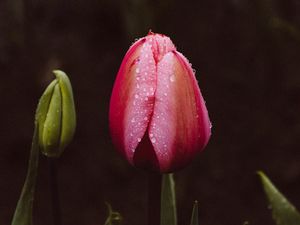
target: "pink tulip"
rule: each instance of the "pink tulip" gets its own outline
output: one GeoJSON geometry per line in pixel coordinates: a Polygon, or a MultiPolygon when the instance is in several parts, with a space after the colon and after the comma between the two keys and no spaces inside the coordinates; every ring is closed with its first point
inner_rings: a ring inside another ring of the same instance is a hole
{"type": "Polygon", "coordinates": [[[193,71],[188,61],[181,53],[177,52],[175,47],[170,38],[161,34],[155,34],[151,32],[146,36],[136,41],[129,49],[124,58],[118,73],[114,86],[111,98],[109,115],[111,135],[114,143],[121,154],[134,166],[148,169],[158,171],[163,173],[177,170],[185,166],[194,158],[196,154],[204,149],[211,135],[211,127],[207,110],[193,71]]]}

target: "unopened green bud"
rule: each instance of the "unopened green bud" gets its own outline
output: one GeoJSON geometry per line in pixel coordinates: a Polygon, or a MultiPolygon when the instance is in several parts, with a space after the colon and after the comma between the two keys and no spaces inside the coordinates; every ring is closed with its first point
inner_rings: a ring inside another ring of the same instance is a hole
{"type": "Polygon", "coordinates": [[[76,125],[76,115],[71,84],[69,79],[64,72],[59,70],[55,70],[54,72],[56,79],[49,84],[45,91],[40,99],[37,109],[36,114],[36,121],[38,128],[39,145],[43,154],[50,157],[59,157],[63,151],[65,147],[69,144],[73,137],[76,125]]]}

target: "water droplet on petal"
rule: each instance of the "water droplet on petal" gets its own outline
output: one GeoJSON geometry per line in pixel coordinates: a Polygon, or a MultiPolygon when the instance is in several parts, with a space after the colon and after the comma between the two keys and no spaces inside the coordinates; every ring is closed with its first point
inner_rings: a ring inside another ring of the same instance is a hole
{"type": "Polygon", "coordinates": [[[154,143],[156,142],[156,138],[154,136],[152,139],[151,137],[151,142],[154,143]]]}
{"type": "Polygon", "coordinates": [[[138,68],[136,68],[136,73],[139,73],[140,71],[140,69],[138,68]]]}
{"type": "Polygon", "coordinates": [[[136,99],[140,97],[139,96],[138,94],[135,94],[135,97],[136,99]]]}
{"type": "Polygon", "coordinates": [[[140,142],[141,142],[141,138],[138,138],[137,141],[140,142]]]}
{"type": "Polygon", "coordinates": [[[170,81],[173,82],[175,81],[175,75],[171,75],[170,77],[170,81]]]}

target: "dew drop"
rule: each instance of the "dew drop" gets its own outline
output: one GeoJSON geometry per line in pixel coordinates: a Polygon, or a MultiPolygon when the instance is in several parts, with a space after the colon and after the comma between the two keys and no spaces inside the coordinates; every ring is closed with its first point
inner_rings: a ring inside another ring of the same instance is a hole
{"type": "Polygon", "coordinates": [[[154,136],[152,139],[151,137],[151,142],[154,143],[156,142],[156,138],[154,136]]]}
{"type": "Polygon", "coordinates": [[[144,117],[144,120],[147,121],[148,119],[148,117],[144,117]]]}
{"type": "Polygon", "coordinates": [[[136,73],[140,73],[140,69],[138,68],[136,68],[136,73]]]}
{"type": "Polygon", "coordinates": [[[165,93],[164,92],[164,96],[167,96],[169,94],[165,93]]]}
{"type": "Polygon", "coordinates": [[[138,138],[137,141],[140,142],[141,142],[141,138],[138,138]]]}
{"type": "Polygon", "coordinates": [[[133,124],[135,122],[135,118],[132,118],[131,121],[133,124]]]}
{"type": "Polygon", "coordinates": [[[171,82],[174,82],[175,80],[175,75],[171,75],[169,79],[170,79],[171,82]]]}
{"type": "Polygon", "coordinates": [[[153,137],[153,134],[151,133],[148,135],[151,137],[153,137]]]}
{"type": "Polygon", "coordinates": [[[135,94],[135,98],[138,99],[139,97],[139,95],[137,94],[135,94]]]}

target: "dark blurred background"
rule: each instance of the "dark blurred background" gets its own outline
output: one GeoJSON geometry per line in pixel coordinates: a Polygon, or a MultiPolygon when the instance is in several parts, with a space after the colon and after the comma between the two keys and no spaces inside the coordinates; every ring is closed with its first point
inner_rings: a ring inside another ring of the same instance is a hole
{"type": "MultiPolygon", "coordinates": [[[[103,225],[107,212],[104,201],[110,202],[114,209],[124,216],[124,225],[146,225],[146,176],[144,172],[131,167],[114,150],[108,130],[108,112],[110,96],[114,80],[124,54],[134,40],[147,34],[149,30],[170,36],[177,47],[192,63],[213,124],[212,137],[205,151],[197,157],[190,166],[176,174],[179,221],[179,225],[189,224],[193,200],[198,199],[200,210],[200,223],[207,225],[237,225],[247,221],[252,225],[269,225],[273,224],[264,194],[256,174],[256,170],[264,170],[278,187],[296,206],[300,208],[300,50],[300,2],[296,0],[219,0],[211,1],[197,0],[193,1],[151,0],[51,0],[47,1],[33,0],[0,0],[0,7],[0,176],[0,225],[6,225],[10,223],[25,178],[33,128],[34,115],[38,100],[48,83],[53,79],[52,70],[58,68],[64,70],[70,77],[73,87],[77,109],[78,123],[75,137],[58,162],[59,187],[64,225],[103,225]]],[[[38,225],[52,225],[49,183],[49,171],[46,158],[41,156],[33,222],[38,225]]]]}

